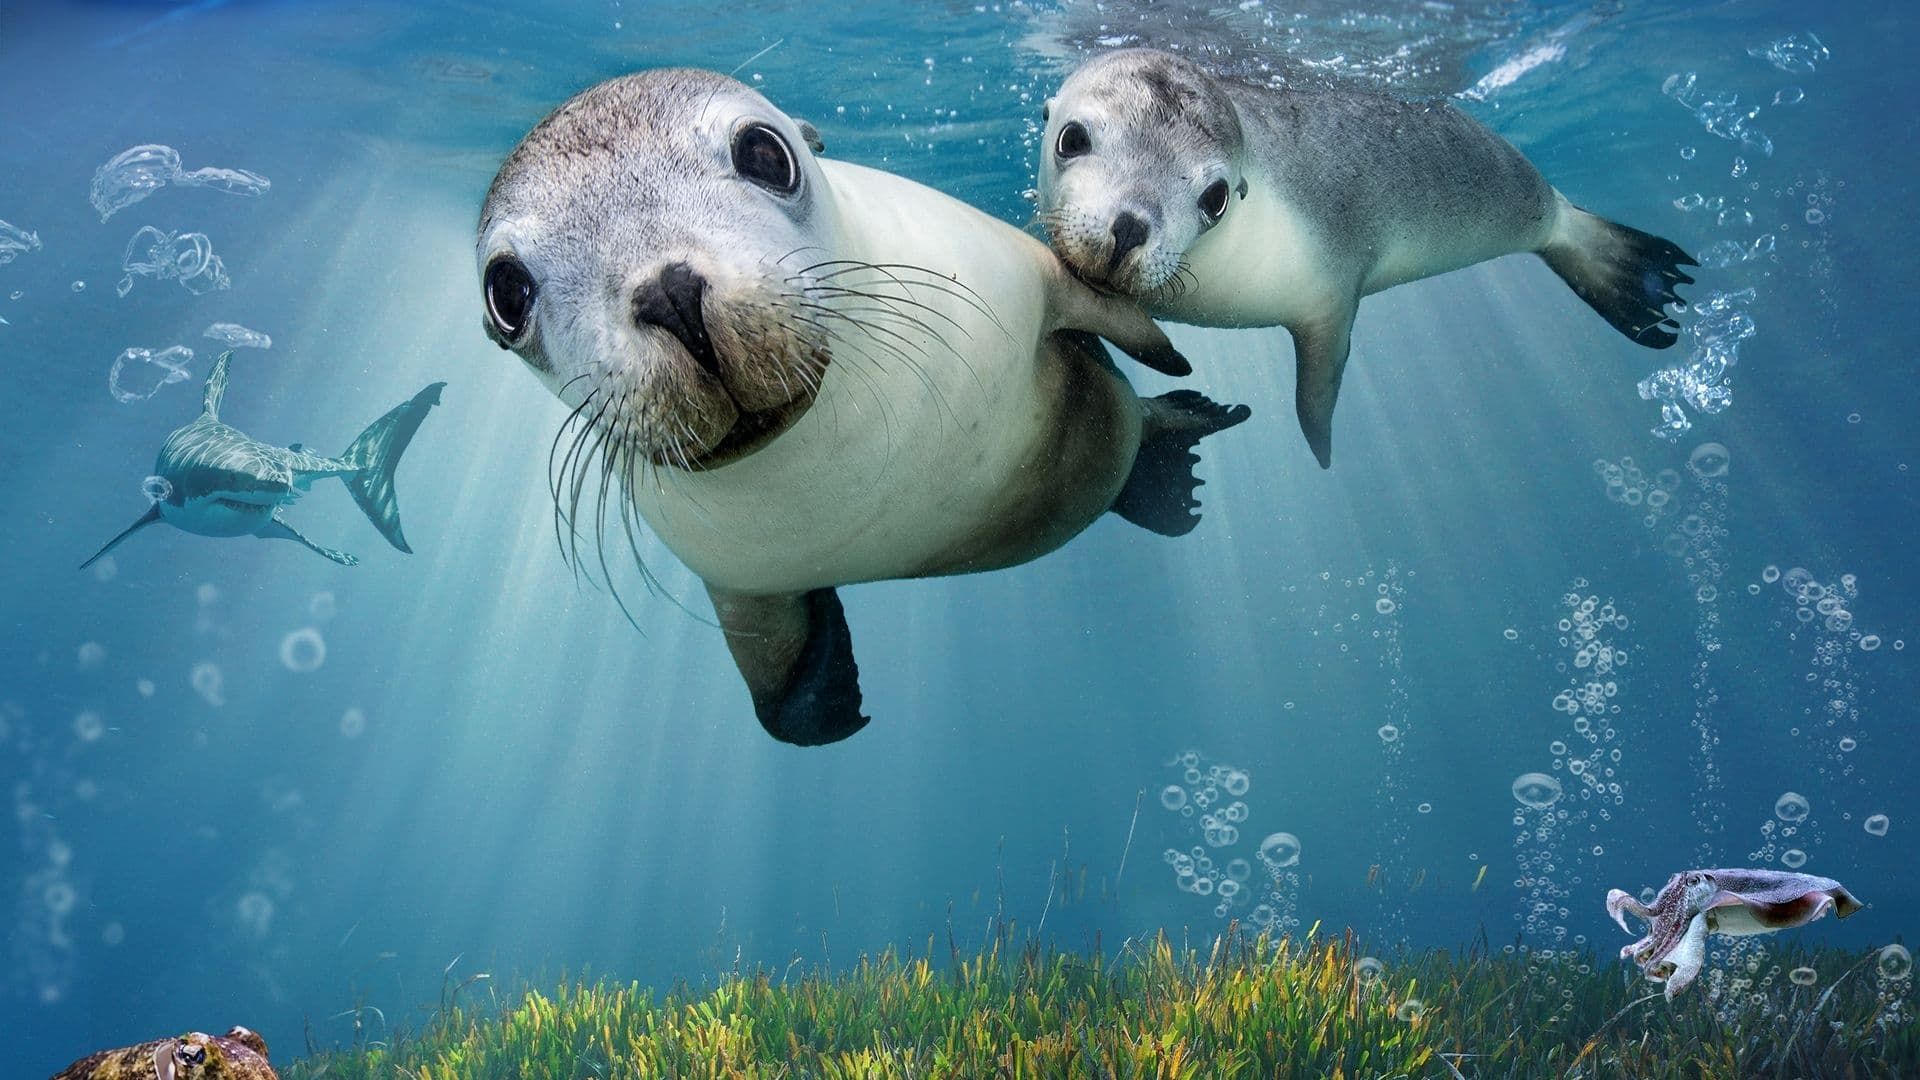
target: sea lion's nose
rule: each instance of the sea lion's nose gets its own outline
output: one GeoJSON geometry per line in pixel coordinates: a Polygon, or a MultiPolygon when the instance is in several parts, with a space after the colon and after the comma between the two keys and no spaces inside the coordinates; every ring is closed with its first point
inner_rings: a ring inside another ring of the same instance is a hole
{"type": "Polygon", "coordinates": [[[658,277],[636,289],[632,301],[633,320],[638,327],[656,326],[672,334],[702,368],[715,377],[719,377],[719,363],[704,325],[703,302],[708,282],[687,263],[674,263],[663,269],[658,277]]]}
{"type": "Polygon", "coordinates": [[[1144,243],[1149,233],[1149,227],[1143,219],[1130,211],[1123,211],[1116,218],[1110,230],[1114,241],[1107,269],[1109,275],[1116,269],[1126,254],[1144,243]]]}

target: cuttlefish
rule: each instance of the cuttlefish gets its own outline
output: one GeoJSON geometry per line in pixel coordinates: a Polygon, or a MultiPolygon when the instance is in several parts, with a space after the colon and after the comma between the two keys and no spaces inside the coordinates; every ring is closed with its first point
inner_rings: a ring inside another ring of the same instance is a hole
{"type": "Polygon", "coordinates": [[[222,1037],[196,1032],[116,1050],[104,1051],[74,1062],[51,1080],[279,1080],[268,1060],[266,1043],[257,1033],[236,1025],[222,1037]]]}
{"type": "Polygon", "coordinates": [[[1665,996],[1670,1001],[1693,982],[1704,963],[1706,935],[1713,933],[1737,936],[1767,933],[1808,924],[1831,910],[1844,919],[1864,906],[1835,880],[1811,875],[1760,869],[1708,869],[1676,873],[1659,892],[1650,907],[1619,888],[1609,891],[1606,904],[1610,917],[1631,934],[1624,915],[1630,912],[1648,923],[1646,935],[1621,949],[1620,958],[1634,961],[1650,980],[1665,982],[1665,996]]]}

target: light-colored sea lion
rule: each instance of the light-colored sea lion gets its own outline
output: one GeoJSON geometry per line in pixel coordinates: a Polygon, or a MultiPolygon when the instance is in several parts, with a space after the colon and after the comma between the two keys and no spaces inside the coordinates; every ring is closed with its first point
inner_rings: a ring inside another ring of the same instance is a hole
{"type": "Polygon", "coordinates": [[[893,175],[813,156],[804,129],[747,86],[709,72],[659,69],[606,82],[571,99],[533,129],[505,161],[485,199],[476,246],[488,333],[573,409],[550,462],[558,526],[573,550],[581,523],[597,537],[611,512],[632,533],[641,521],[704,581],[761,723],[778,739],[803,745],[839,741],[866,725],[847,625],[834,587],[864,581],[973,572],[1015,565],[1056,549],[1109,509],[1152,530],[1175,535],[1194,526],[1193,444],[1247,416],[1188,391],[1142,400],[1107,359],[1096,334],[1159,369],[1183,374],[1188,366],[1135,302],[1102,296],[1075,280],[1040,242],[947,196],[893,175]]]}
{"type": "Polygon", "coordinates": [[[1665,312],[1695,261],[1671,242],[1589,214],[1562,197],[1518,150],[1445,102],[1408,103],[1383,95],[1351,91],[1270,89],[1215,76],[1184,57],[1134,48],[1098,56],[1074,72],[1048,104],[1039,178],[1039,217],[1056,251],[1077,275],[1100,290],[1139,298],[1155,317],[1220,327],[1285,326],[1295,339],[1296,406],[1303,432],[1323,468],[1330,464],[1332,417],[1361,296],[1514,252],[1535,252],[1617,330],[1640,344],[1661,349],[1675,343],[1677,323],[1665,312]]]}

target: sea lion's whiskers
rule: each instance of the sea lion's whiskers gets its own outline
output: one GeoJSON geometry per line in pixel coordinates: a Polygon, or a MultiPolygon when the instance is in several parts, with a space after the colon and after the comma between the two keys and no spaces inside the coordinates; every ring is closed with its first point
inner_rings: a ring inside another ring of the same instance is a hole
{"type": "MultiPolygon", "coordinates": [[[[577,570],[579,505],[586,477],[597,455],[601,453],[608,437],[610,426],[601,424],[600,420],[614,404],[610,394],[608,399],[585,428],[578,444],[579,452],[571,456],[570,463],[563,465],[571,479],[566,517],[573,541],[571,558],[577,570]]],[[[556,492],[556,509],[559,504],[559,496],[556,492]]]]}
{"type": "Polygon", "coordinates": [[[580,426],[558,473],[549,477],[554,487],[552,491],[557,539],[560,535],[560,525],[563,520],[566,527],[566,541],[560,545],[563,561],[575,575],[577,581],[580,573],[578,515],[580,479],[588,467],[594,452],[590,444],[598,432],[600,419],[613,404],[610,393],[591,419],[580,426]],[[570,509],[563,508],[562,499],[568,488],[568,477],[572,477],[570,509]]]}
{"type": "MultiPolygon", "coordinates": [[[[547,464],[550,490],[554,490],[557,497],[557,490],[552,483],[553,472],[560,445],[582,413],[588,406],[598,392],[596,388],[591,390],[581,402],[570,411],[568,415],[558,427],[550,448],[547,464]]],[[[581,375],[568,382],[567,386],[587,376],[581,375]]]]}
{"type": "MultiPolygon", "coordinates": [[[[550,448],[547,465],[549,490],[557,511],[561,488],[559,476],[564,475],[564,464],[560,473],[556,473],[556,460],[559,456],[559,448],[579,419],[583,410],[590,404],[598,389],[590,392],[580,405],[575,407],[558,428],[550,448]]],[[[563,560],[565,557],[561,515],[556,512],[554,521],[556,542],[561,548],[563,560]]],[[[569,445],[568,458],[576,451],[581,434],[576,432],[573,440],[569,445]]]]}
{"type": "Polygon", "coordinates": [[[820,312],[823,317],[837,319],[857,328],[876,346],[899,360],[952,416],[953,411],[943,392],[927,372],[924,366],[905,350],[916,343],[888,327],[871,325],[838,308],[809,303],[806,307],[820,312]],[[880,337],[883,332],[895,341],[888,341],[880,337]]]}
{"type": "Polygon", "coordinates": [[[928,276],[927,280],[908,281],[891,272],[895,267],[873,264],[862,264],[816,276],[809,289],[844,289],[850,292],[863,293],[876,300],[884,299],[918,307],[939,317],[966,334],[964,326],[950,316],[913,295],[912,290],[916,286],[958,301],[985,316],[1005,334],[1005,330],[972,289],[919,267],[901,267],[916,270],[928,276]],[[879,281],[839,281],[842,276],[861,270],[874,270],[881,276],[879,281]],[[904,295],[876,292],[881,285],[897,286],[904,295]],[[958,286],[959,292],[949,286],[958,286]]]}

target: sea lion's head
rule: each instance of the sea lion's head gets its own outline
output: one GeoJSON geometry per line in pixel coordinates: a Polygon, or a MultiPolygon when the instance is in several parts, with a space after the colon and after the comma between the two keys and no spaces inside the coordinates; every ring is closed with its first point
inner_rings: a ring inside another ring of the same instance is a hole
{"type": "Polygon", "coordinates": [[[487,335],[513,352],[574,411],[575,457],[615,462],[622,474],[637,468],[709,469],[751,453],[787,429],[812,404],[830,357],[826,313],[809,287],[832,256],[832,204],[803,128],[746,85],[712,73],[667,68],[603,82],[567,101],[532,130],[505,161],[489,189],[479,223],[477,253],[487,335]]]}
{"type": "Polygon", "coordinates": [[[1038,216],[1055,251],[1076,275],[1097,289],[1148,299],[1179,293],[1185,252],[1202,234],[1220,225],[1248,190],[1240,168],[1244,136],[1235,105],[1210,75],[1189,60],[1157,50],[1131,49],[1101,55],[1076,70],[1047,104],[1038,187],[1038,216]]]}

